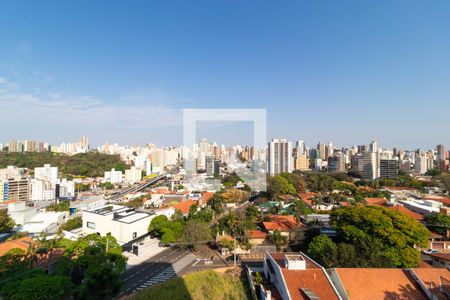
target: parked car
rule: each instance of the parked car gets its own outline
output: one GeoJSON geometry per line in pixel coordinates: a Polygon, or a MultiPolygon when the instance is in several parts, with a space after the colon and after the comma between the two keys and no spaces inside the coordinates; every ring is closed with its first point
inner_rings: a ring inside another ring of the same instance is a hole
{"type": "Polygon", "coordinates": [[[427,249],[429,250],[424,250],[424,253],[427,254],[439,253],[438,250],[432,249],[427,249]]]}

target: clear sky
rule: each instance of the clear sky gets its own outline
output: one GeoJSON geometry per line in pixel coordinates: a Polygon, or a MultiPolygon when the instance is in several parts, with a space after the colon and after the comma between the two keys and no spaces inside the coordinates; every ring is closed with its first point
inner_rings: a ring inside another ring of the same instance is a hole
{"type": "MultiPolygon", "coordinates": [[[[450,146],[450,0],[424,1],[343,1],[115,1],[14,1],[2,1],[0,9],[0,129],[0,142],[12,139],[34,139],[57,143],[76,140],[84,133],[90,136],[93,145],[108,141],[124,144],[142,144],[149,142],[167,145],[181,145],[181,108],[266,108],[268,115],[268,137],[285,137],[293,140],[304,139],[310,146],[320,140],[342,146],[367,143],[376,138],[381,146],[396,146],[413,149],[419,147],[432,148],[440,142],[450,146]]],[[[239,143],[251,136],[251,126],[245,123],[241,132],[232,126],[218,131],[226,143],[239,143]]]]}

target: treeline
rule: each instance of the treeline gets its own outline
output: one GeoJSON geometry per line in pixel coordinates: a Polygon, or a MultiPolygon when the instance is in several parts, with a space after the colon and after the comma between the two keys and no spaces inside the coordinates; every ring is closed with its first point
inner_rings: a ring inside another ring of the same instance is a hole
{"type": "Polygon", "coordinates": [[[119,155],[114,155],[102,154],[97,152],[93,152],[78,154],[71,156],[63,154],[48,152],[12,153],[0,152],[0,168],[4,168],[11,165],[22,168],[28,168],[32,170],[36,167],[41,167],[45,164],[50,164],[59,168],[59,172],[64,176],[70,175],[77,176],[83,176],[92,177],[103,176],[105,171],[111,170],[112,168],[123,171],[127,168],[126,164],[121,160],[119,155]]]}

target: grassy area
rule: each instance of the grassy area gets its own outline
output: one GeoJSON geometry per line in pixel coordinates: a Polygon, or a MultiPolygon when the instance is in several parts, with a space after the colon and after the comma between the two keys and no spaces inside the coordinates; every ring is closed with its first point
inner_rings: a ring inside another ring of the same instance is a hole
{"type": "Polygon", "coordinates": [[[97,176],[103,176],[105,171],[111,170],[112,167],[122,171],[126,168],[126,164],[121,160],[119,155],[110,155],[92,152],[70,156],[62,154],[47,152],[14,153],[0,152],[0,168],[3,168],[9,165],[28,168],[32,170],[36,167],[41,167],[45,164],[50,164],[59,168],[59,172],[63,175],[84,176],[94,177],[97,176]]]}
{"type": "Polygon", "coordinates": [[[182,278],[175,278],[157,286],[143,290],[134,296],[133,300],[155,299],[166,300],[183,300],[187,299],[196,300],[226,300],[224,299],[245,300],[250,299],[248,296],[248,288],[237,275],[227,273],[222,275],[214,271],[203,271],[201,272],[191,273],[182,278]]]}

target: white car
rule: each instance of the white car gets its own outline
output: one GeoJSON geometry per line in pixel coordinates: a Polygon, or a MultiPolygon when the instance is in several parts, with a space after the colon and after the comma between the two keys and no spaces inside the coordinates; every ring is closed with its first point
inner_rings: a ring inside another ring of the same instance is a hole
{"type": "Polygon", "coordinates": [[[427,249],[429,250],[424,250],[424,253],[429,254],[439,253],[438,250],[432,249],[427,249]]]}

